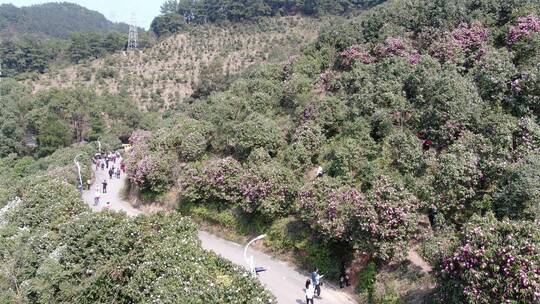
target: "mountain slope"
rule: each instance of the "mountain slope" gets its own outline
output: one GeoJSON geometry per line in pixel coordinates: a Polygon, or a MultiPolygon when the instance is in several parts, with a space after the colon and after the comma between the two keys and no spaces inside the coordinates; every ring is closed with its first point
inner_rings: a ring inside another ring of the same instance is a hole
{"type": "Polygon", "coordinates": [[[301,47],[314,40],[320,27],[326,21],[319,19],[296,17],[262,19],[253,23],[240,23],[225,25],[204,25],[193,27],[188,31],[166,39],[154,47],[128,56],[124,53],[118,53],[88,64],[72,66],[45,74],[39,80],[31,83],[35,92],[52,87],[70,88],[75,85],[96,86],[99,91],[121,92],[125,91],[147,109],[162,109],[177,104],[194,93],[205,95],[214,89],[224,87],[231,77],[245,70],[247,67],[265,62],[281,62],[286,60],[290,54],[296,53],[301,47]]]}
{"type": "Polygon", "coordinates": [[[101,13],[87,9],[76,4],[62,2],[64,3],[49,3],[19,8],[10,4],[5,4],[0,6],[0,37],[9,38],[23,34],[37,34],[41,36],[53,38],[68,38],[70,34],[74,32],[87,31],[107,32],[116,31],[127,31],[128,26],[126,24],[114,23],[106,19],[101,13]]]}

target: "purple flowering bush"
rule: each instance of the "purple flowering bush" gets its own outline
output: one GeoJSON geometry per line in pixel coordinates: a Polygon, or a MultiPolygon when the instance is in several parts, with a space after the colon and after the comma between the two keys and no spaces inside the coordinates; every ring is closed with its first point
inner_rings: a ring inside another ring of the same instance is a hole
{"type": "Polygon", "coordinates": [[[173,172],[174,164],[178,159],[169,151],[158,146],[153,142],[153,138],[151,133],[146,131],[135,131],[130,138],[130,142],[133,148],[129,151],[126,162],[127,172],[130,181],[136,184],[141,189],[145,191],[151,191],[155,193],[160,193],[166,191],[174,182],[173,172]]]}
{"type": "Polygon", "coordinates": [[[161,193],[168,189],[173,184],[173,165],[176,160],[174,156],[167,152],[162,150],[150,151],[138,158],[129,158],[127,163],[129,176],[130,180],[143,190],[149,190],[156,193],[161,193]],[[135,159],[139,161],[134,162],[135,159]]]}
{"type": "Polygon", "coordinates": [[[458,64],[463,64],[468,60],[480,60],[485,54],[487,45],[490,37],[490,32],[482,23],[475,21],[470,24],[462,23],[454,30],[445,32],[442,37],[434,42],[430,49],[430,54],[434,57],[444,62],[452,62],[458,64]]]}
{"type": "Polygon", "coordinates": [[[338,241],[350,242],[353,231],[353,219],[355,212],[360,204],[365,204],[364,195],[358,190],[350,187],[342,186],[328,179],[322,179],[314,182],[305,186],[299,191],[298,198],[297,213],[299,217],[313,229],[321,233],[326,239],[338,241]]]}
{"type": "Polygon", "coordinates": [[[521,16],[517,18],[516,24],[509,27],[507,38],[509,44],[512,45],[516,44],[519,41],[523,39],[531,36],[540,33],[540,20],[538,16],[532,15],[526,16],[521,16]]]}
{"type": "Polygon", "coordinates": [[[437,274],[440,279],[442,298],[455,298],[455,302],[464,303],[486,304],[495,303],[540,303],[540,229],[538,229],[540,222],[518,222],[506,220],[498,221],[492,214],[485,217],[474,217],[464,228],[461,233],[460,240],[450,255],[442,259],[437,274]]]}
{"type": "Polygon", "coordinates": [[[353,45],[340,53],[341,59],[341,67],[348,68],[352,67],[355,62],[359,61],[365,64],[374,63],[375,59],[370,53],[365,46],[357,44],[353,45]]]}
{"type": "Polygon", "coordinates": [[[421,57],[418,51],[413,48],[410,41],[405,39],[401,37],[388,37],[384,42],[379,44],[374,48],[374,52],[379,59],[391,57],[400,57],[407,58],[411,64],[416,64],[420,61],[421,57]]]}
{"type": "Polygon", "coordinates": [[[372,189],[368,194],[365,202],[355,205],[356,209],[353,216],[354,228],[353,239],[358,249],[370,253],[376,258],[385,261],[389,261],[404,251],[411,237],[415,234],[418,229],[418,215],[419,201],[415,196],[402,186],[395,183],[386,177],[383,176],[375,181],[372,189]]]}
{"type": "Polygon", "coordinates": [[[514,24],[508,28],[507,39],[508,45],[515,55],[515,60],[516,65],[531,66],[535,66],[538,61],[538,57],[540,54],[540,18],[534,14],[518,17],[514,24]]]}

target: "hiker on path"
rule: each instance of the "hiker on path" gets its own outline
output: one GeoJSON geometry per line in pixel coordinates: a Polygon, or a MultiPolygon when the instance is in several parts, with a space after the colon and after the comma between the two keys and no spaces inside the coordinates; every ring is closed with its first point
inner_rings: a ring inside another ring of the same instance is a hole
{"type": "Polygon", "coordinates": [[[112,179],[114,172],[114,167],[111,167],[108,172],[110,179],[112,179]]]}
{"type": "Polygon", "coordinates": [[[101,169],[104,170],[105,168],[105,164],[102,160],[100,163],[101,163],[101,169]]]}
{"type": "Polygon", "coordinates": [[[126,171],[126,165],[124,161],[122,159],[120,166],[122,172],[125,173],[126,171]]]}
{"type": "Polygon", "coordinates": [[[89,178],[86,183],[87,183],[87,190],[91,190],[91,181],[89,178]]]}
{"type": "Polygon", "coordinates": [[[308,279],[306,282],[305,286],[306,288],[305,292],[306,300],[306,304],[314,304],[314,300],[315,290],[313,284],[311,284],[311,280],[308,279]]]}
{"type": "Polygon", "coordinates": [[[105,158],[106,167],[108,170],[109,166],[109,163],[110,161],[108,157],[105,158]]]}
{"type": "Polygon", "coordinates": [[[101,194],[99,190],[99,188],[94,189],[97,191],[95,191],[94,200],[94,206],[97,206],[99,203],[101,194]]]}
{"type": "Polygon", "coordinates": [[[341,265],[340,278],[339,282],[341,290],[342,289],[345,287],[349,287],[350,285],[350,279],[345,267],[345,264],[343,263],[341,265]]]}
{"type": "Polygon", "coordinates": [[[107,186],[108,184],[106,179],[104,179],[103,183],[102,181],[103,189],[103,193],[107,193],[107,186]]]}
{"type": "Polygon", "coordinates": [[[316,174],[316,178],[317,176],[318,178],[322,177],[324,172],[322,166],[318,166],[316,174]]]}
{"type": "Polygon", "coordinates": [[[116,171],[116,175],[117,179],[120,179],[121,177],[121,171],[119,167],[116,171]]]}
{"type": "Polygon", "coordinates": [[[311,280],[314,286],[315,291],[315,295],[318,297],[316,298],[320,298],[321,290],[321,285],[322,285],[320,280],[323,276],[324,275],[319,275],[319,269],[316,269],[311,275],[311,280]]]}

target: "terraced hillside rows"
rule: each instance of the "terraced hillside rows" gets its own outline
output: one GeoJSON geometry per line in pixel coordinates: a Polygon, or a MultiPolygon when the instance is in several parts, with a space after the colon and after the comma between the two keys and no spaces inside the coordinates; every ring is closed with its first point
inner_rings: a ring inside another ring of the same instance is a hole
{"type": "Polygon", "coordinates": [[[118,53],[99,60],[55,70],[41,76],[39,80],[31,83],[34,92],[53,87],[67,88],[80,85],[85,86],[95,86],[99,92],[126,92],[139,102],[141,108],[149,110],[165,109],[180,102],[193,93],[197,86],[206,84],[200,80],[220,82],[226,76],[238,74],[250,66],[266,62],[278,62],[286,60],[288,56],[298,51],[301,47],[314,40],[323,21],[319,19],[296,17],[284,17],[282,18],[266,19],[250,24],[209,25],[194,27],[188,32],[175,35],[164,40],[152,48],[131,54],[118,53]]]}

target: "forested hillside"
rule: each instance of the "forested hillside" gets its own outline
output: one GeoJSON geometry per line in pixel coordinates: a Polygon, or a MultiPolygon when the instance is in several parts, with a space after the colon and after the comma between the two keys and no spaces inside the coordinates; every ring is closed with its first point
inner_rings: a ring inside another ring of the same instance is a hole
{"type": "Polygon", "coordinates": [[[226,21],[237,22],[255,20],[264,17],[284,16],[301,14],[305,16],[340,15],[350,15],[358,12],[358,10],[369,8],[386,0],[341,0],[337,1],[331,0],[306,0],[293,1],[289,0],[244,0],[240,1],[236,0],[204,0],[200,1],[180,0],[167,0],[161,7],[162,15],[157,17],[153,22],[151,26],[154,33],[159,36],[180,31],[192,24],[217,23],[226,21]]]}
{"type": "Polygon", "coordinates": [[[71,33],[86,31],[92,31],[104,33],[108,33],[114,31],[127,32],[128,28],[127,24],[114,23],[106,19],[102,14],[72,3],[62,2],[64,3],[49,3],[24,7],[19,7],[9,4],[0,5],[0,36],[4,39],[9,39],[22,34],[36,34],[39,36],[53,38],[69,38],[71,33]]]}
{"type": "Polygon", "coordinates": [[[317,41],[305,48],[300,56],[291,56],[286,63],[267,65],[234,82],[227,90],[185,104],[155,132],[136,132],[130,140],[134,146],[129,161],[130,178],[150,201],[165,201],[168,191],[180,194],[176,206],[184,212],[241,233],[269,233],[268,243],[276,250],[293,251],[304,266],[317,267],[329,277],[336,277],[341,262],[369,261],[360,276],[358,290],[367,303],[392,303],[432,301],[438,303],[536,303],[540,301],[540,176],[539,76],[540,42],[540,3],[532,0],[449,0],[392,0],[348,21],[323,27],[317,41]],[[415,248],[435,269],[429,274],[416,270],[402,257],[415,248]],[[313,173],[320,164],[325,174],[317,179],[313,173]]]}
{"type": "MultiPolygon", "coordinates": [[[[338,280],[342,264],[349,270],[360,303],[379,304],[426,303],[463,304],[540,303],[540,2],[534,0],[265,1],[185,0],[166,2],[152,29],[165,37],[154,47],[130,53],[99,52],[107,39],[88,33],[75,34],[60,49],[80,64],[52,69],[42,50],[54,40],[41,41],[21,58],[10,58],[9,76],[20,74],[17,80],[1,81],[0,136],[0,302],[27,303],[165,302],[170,303],[267,303],[274,298],[239,268],[201,249],[194,222],[200,222],[236,239],[266,233],[266,249],[285,255],[303,269],[320,269],[326,280],[338,280]],[[119,148],[121,141],[133,144],[126,158],[130,195],[138,195],[139,203],[166,207],[171,213],[131,218],[108,212],[92,214],[74,191],[77,180],[73,159],[80,154],[84,181],[92,177],[89,159],[96,151],[98,138],[106,150],[119,148]],[[67,45],[80,46],[67,53],[67,45]],[[23,73],[38,70],[44,75],[23,73]]],[[[2,44],[3,57],[18,53],[2,44]]]]}
{"type": "Polygon", "coordinates": [[[121,53],[116,54],[85,64],[70,66],[64,69],[54,70],[40,77],[39,81],[28,81],[35,92],[51,87],[68,88],[76,85],[87,86],[95,86],[99,92],[123,92],[128,94],[144,109],[158,111],[181,104],[187,96],[207,96],[212,90],[225,89],[232,80],[251,66],[269,62],[285,62],[289,55],[297,53],[301,47],[315,40],[319,29],[329,19],[318,19],[299,17],[284,17],[282,18],[265,18],[254,22],[238,23],[227,25],[200,25],[192,27],[184,32],[163,40],[154,46],[127,56],[121,53]]]}
{"type": "MultiPolygon", "coordinates": [[[[0,46],[0,55],[4,76],[17,76],[21,78],[36,78],[38,73],[43,73],[48,71],[52,65],[77,63],[102,57],[107,54],[126,49],[128,29],[127,24],[120,24],[109,21],[101,14],[74,4],[66,3],[48,3],[46,4],[19,8],[12,5],[6,4],[0,6],[0,38],[2,42],[0,46]]],[[[141,30],[140,43],[141,48],[148,46],[150,38],[141,30]]]]}

